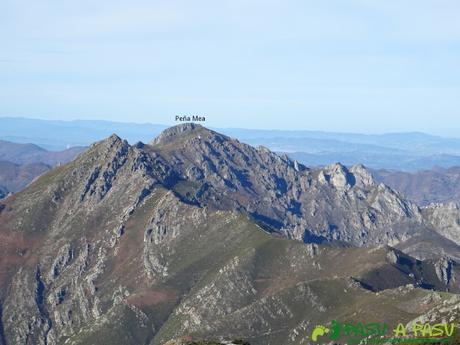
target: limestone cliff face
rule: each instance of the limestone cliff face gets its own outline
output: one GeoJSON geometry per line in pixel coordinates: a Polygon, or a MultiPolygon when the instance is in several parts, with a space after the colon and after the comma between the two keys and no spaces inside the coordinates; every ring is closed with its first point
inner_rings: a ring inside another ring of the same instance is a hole
{"type": "MultiPolygon", "coordinates": [[[[452,208],[445,217],[445,209],[420,209],[386,186],[377,183],[363,166],[347,167],[337,164],[314,170],[262,148],[254,148],[197,125],[187,124],[168,129],[151,143],[132,146],[115,135],[93,145],[73,162],[57,168],[42,176],[23,191],[2,201],[0,207],[0,344],[82,344],[143,344],[158,345],[183,337],[227,339],[246,338],[256,345],[308,343],[307,332],[312,324],[326,322],[336,312],[351,316],[362,302],[389,304],[382,311],[382,317],[394,316],[403,301],[412,301],[414,305],[433,294],[432,290],[459,293],[460,270],[452,253],[458,252],[455,235],[457,210],[452,208]],[[407,244],[408,251],[426,240],[426,236],[437,236],[453,245],[446,251],[429,260],[420,261],[385,245],[390,244],[407,244]]],[[[401,314],[422,315],[424,308],[412,308],[401,314]]]]}
{"type": "Polygon", "coordinates": [[[457,204],[451,203],[446,204],[431,204],[423,208],[423,211],[426,216],[427,221],[443,236],[454,242],[460,246],[460,210],[457,204]]]}
{"type": "Polygon", "coordinates": [[[203,205],[211,205],[216,208],[243,210],[257,220],[286,237],[309,242],[338,241],[360,246],[393,243],[404,240],[423,227],[422,214],[416,205],[405,200],[398,194],[389,188],[374,181],[371,175],[361,164],[348,169],[339,163],[317,170],[312,170],[284,156],[279,156],[263,148],[256,149],[197,125],[190,124],[169,129],[152,142],[151,151],[156,152],[170,162],[180,178],[191,183],[187,192],[189,199],[203,205]]]}

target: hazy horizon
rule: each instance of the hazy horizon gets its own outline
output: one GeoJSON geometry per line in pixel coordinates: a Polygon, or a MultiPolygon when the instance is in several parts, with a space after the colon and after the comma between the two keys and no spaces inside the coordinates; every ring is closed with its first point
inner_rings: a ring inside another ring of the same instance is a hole
{"type": "MultiPolygon", "coordinates": [[[[287,129],[279,128],[257,127],[231,126],[211,126],[206,122],[204,123],[197,123],[209,128],[217,130],[245,130],[258,131],[291,132],[313,132],[335,134],[344,134],[367,135],[371,136],[376,135],[407,134],[423,134],[441,137],[447,139],[460,139],[460,133],[458,136],[450,135],[444,135],[426,131],[418,131],[414,130],[398,131],[376,132],[372,132],[346,131],[322,129],[304,128],[285,128],[287,129]]],[[[65,119],[49,119],[42,117],[18,116],[0,116],[0,119],[20,119],[45,121],[71,123],[72,122],[104,122],[117,124],[148,125],[155,125],[169,127],[177,125],[185,122],[170,121],[170,123],[164,123],[152,121],[151,122],[147,121],[142,122],[138,121],[133,121],[113,120],[100,118],[88,119],[81,118],[65,119]]]]}

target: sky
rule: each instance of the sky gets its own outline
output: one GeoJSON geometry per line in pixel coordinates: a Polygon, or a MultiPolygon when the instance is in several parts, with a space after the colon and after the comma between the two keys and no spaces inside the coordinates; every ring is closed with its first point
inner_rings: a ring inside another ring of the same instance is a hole
{"type": "Polygon", "coordinates": [[[460,4],[457,0],[345,0],[312,1],[306,0],[156,1],[78,0],[1,0],[0,8],[0,116],[18,116],[48,119],[101,119],[117,121],[173,124],[176,115],[205,115],[207,125],[217,127],[321,130],[370,133],[421,131],[441,135],[460,136],[460,4]]]}

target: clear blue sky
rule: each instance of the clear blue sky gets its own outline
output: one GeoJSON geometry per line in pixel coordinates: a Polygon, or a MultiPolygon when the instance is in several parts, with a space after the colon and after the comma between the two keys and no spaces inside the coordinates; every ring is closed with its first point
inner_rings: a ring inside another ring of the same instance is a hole
{"type": "Polygon", "coordinates": [[[441,0],[336,0],[324,1],[294,0],[168,1],[66,0],[1,0],[0,8],[0,116],[22,116],[55,119],[100,119],[171,124],[175,114],[204,114],[210,126],[227,127],[313,129],[357,132],[418,131],[459,136],[460,129],[460,2],[441,0]]]}

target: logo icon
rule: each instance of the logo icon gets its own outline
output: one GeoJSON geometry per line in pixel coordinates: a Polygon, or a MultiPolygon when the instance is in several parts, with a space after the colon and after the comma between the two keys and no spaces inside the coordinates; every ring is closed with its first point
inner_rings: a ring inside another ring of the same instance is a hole
{"type": "Polygon", "coordinates": [[[330,329],[326,327],[321,325],[317,325],[313,330],[311,336],[311,338],[313,342],[317,342],[318,338],[318,337],[323,336],[328,333],[329,333],[330,329]]]}

